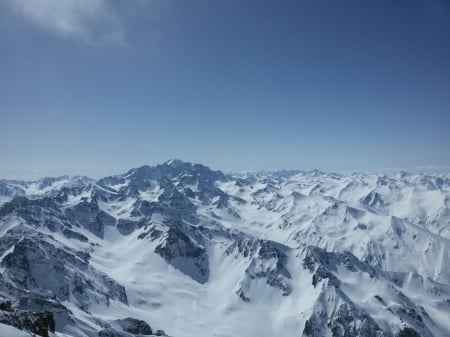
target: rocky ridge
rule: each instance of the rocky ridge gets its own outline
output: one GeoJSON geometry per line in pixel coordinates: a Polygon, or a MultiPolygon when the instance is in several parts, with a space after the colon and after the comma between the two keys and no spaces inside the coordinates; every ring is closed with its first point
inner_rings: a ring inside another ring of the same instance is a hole
{"type": "Polygon", "coordinates": [[[450,180],[446,175],[394,174],[359,174],[343,175],[320,172],[283,171],[226,175],[202,165],[173,160],[154,167],[145,166],[131,170],[124,174],[96,180],[80,177],[47,178],[32,182],[1,180],[0,185],[0,298],[0,322],[42,336],[120,336],[165,335],[161,327],[171,335],[197,336],[208,323],[224,336],[279,335],[292,336],[424,336],[443,336],[450,333],[447,317],[450,312],[450,180]],[[242,316],[250,322],[258,315],[267,318],[261,322],[261,332],[242,323],[242,316]],[[192,327],[186,322],[199,317],[192,327]],[[171,325],[171,315],[178,317],[171,325]]]}

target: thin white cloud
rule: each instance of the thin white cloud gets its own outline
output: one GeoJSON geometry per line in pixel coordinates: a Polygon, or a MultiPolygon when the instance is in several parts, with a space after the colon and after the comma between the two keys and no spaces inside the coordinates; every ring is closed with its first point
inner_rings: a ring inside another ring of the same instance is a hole
{"type": "Polygon", "coordinates": [[[90,43],[122,43],[124,39],[124,29],[114,9],[110,6],[106,0],[8,0],[15,11],[32,23],[55,34],[63,37],[78,38],[90,43]]]}

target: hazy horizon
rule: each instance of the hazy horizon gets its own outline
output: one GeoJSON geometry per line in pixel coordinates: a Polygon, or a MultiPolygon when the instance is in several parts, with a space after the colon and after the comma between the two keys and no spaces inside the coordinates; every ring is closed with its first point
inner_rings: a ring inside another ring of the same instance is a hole
{"type": "MultiPolygon", "coordinates": [[[[225,170],[219,167],[200,162],[192,162],[188,160],[182,160],[182,161],[194,164],[201,164],[206,166],[213,170],[223,171],[226,174],[240,174],[260,172],[292,171],[303,171],[305,172],[317,170],[327,173],[346,174],[360,173],[365,174],[394,174],[404,172],[414,174],[450,174],[450,167],[442,167],[426,166],[409,168],[380,168],[368,170],[352,170],[344,169],[338,170],[328,169],[320,169],[312,167],[300,167],[282,168],[264,169],[266,168],[243,170],[225,170]]],[[[0,179],[31,181],[49,177],[72,176],[82,176],[94,179],[98,179],[110,176],[124,174],[132,169],[147,165],[148,166],[156,166],[177,158],[173,158],[168,160],[156,163],[145,163],[122,169],[113,168],[109,171],[95,174],[94,175],[84,174],[83,171],[79,172],[71,171],[66,172],[62,171],[44,171],[32,170],[24,172],[20,176],[20,170],[13,172],[13,174],[9,176],[0,176],[0,179]]]]}

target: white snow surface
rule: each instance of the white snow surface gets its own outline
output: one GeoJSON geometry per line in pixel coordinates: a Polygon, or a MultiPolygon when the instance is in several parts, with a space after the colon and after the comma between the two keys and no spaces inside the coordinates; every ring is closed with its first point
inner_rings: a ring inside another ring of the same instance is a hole
{"type": "MultiPolygon", "coordinates": [[[[125,234],[115,226],[105,226],[103,237],[99,237],[82,227],[71,228],[88,238],[87,243],[68,238],[59,231],[54,232],[34,226],[34,230],[52,236],[57,243],[75,250],[90,252],[90,266],[103,272],[125,287],[128,304],[112,299],[109,304],[89,302],[89,313],[82,311],[70,299],[63,302],[79,320],[79,327],[68,326],[55,333],[60,336],[95,336],[99,328],[90,320],[90,315],[111,323],[116,319],[132,317],[146,321],[155,329],[164,329],[169,336],[182,337],[215,336],[219,337],[250,336],[301,336],[307,321],[315,312],[331,313],[347,300],[368,314],[391,337],[403,326],[409,326],[395,314],[399,308],[409,305],[424,309],[429,314],[423,318],[432,336],[450,336],[450,184],[448,175],[431,175],[400,173],[390,174],[336,174],[313,171],[292,174],[270,173],[250,173],[229,175],[226,180],[214,182],[214,186],[229,197],[226,207],[220,206],[220,195],[203,202],[198,195],[187,197],[195,207],[199,222],[183,220],[193,233],[201,226],[213,234],[192,235],[192,241],[204,250],[209,270],[207,281],[202,283],[192,277],[197,270],[184,271],[178,264],[187,264],[185,257],[169,262],[157,252],[158,246],[170,245],[161,237],[151,240],[148,229],[167,231],[172,223],[167,214],[155,212],[149,218],[137,212],[147,204],[162,202],[165,186],[154,179],[135,193],[120,198],[113,196],[129,187],[132,174],[122,175],[121,179],[95,188],[87,181],[87,187],[69,194],[61,209],[65,209],[96,198],[98,208],[118,221],[147,221],[146,226],[138,226],[130,233],[125,234]],[[328,287],[329,279],[316,286],[312,284],[312,273],[303,265],[310,245],[338,255],[349,252],[378,273],[374,278],[370,272],[349,268],[339,260],[330,272],[340,281],[339,288],[328,287]],[[236,237],[246,240],[268,240],[284,247],[286,254],[284,265],[290,277],[284,277],[291,290],[288,295],[269,283],[266,277],[257,276],[278,268],[280,259],[258,257],[262,244],[256,243],[255,252],[245,256],[238,248],[230,249],[236,237]],[[93,194],[100,190],[106,197],[98,198],[93,194]],[[248,302],[237,295],[242,289],[248,302]]],[[[79,182],[78,178],[65,177],[42,187],[41,182],[9,183],[14,187],[20,187],[18,194],[33,199],[56,195],[64,187],[70,187],[79,182]]],[[[22,217],[2,217],[0,221],[0,236],[16,226],[25,226],[22,217]]],[[[181,177],[171,179],[181,194],[188,188],[195,193],[201,192],[201,183],[189,181],[183,184],[181,177]]],[[[0,336],[25,337],[29,334],[0,323],[0,336]]],[[[1,195],[0,200],[5,204],[15,196],[1,195]]],[[[7,248],[0,258],[10,253],[12,248],[7,248]]]]}
{"type": "Polygon", "coordinates": [[[31,334],[18,329],[9,325],[7,325],[0,323],[0,336],[5,337],[32,337],[32,335],[31,334]]]}

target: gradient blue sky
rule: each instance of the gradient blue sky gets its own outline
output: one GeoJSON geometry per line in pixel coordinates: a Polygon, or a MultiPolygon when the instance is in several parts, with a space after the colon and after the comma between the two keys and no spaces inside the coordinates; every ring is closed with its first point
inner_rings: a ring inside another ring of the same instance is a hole
{"type": "Polygon", "coordinates": [[[96,177],[125,171],[138,165],[159,163],[171,158],[203,163],[225,171],[268,169],[319,169],[335,171],[434,168],[448,169],[450,165],[450,2],[446,0],[301,1],[127,0],[4,0],[0,4],[0,176],[31,178],[44,175],[83,174],[96,177]]]}

